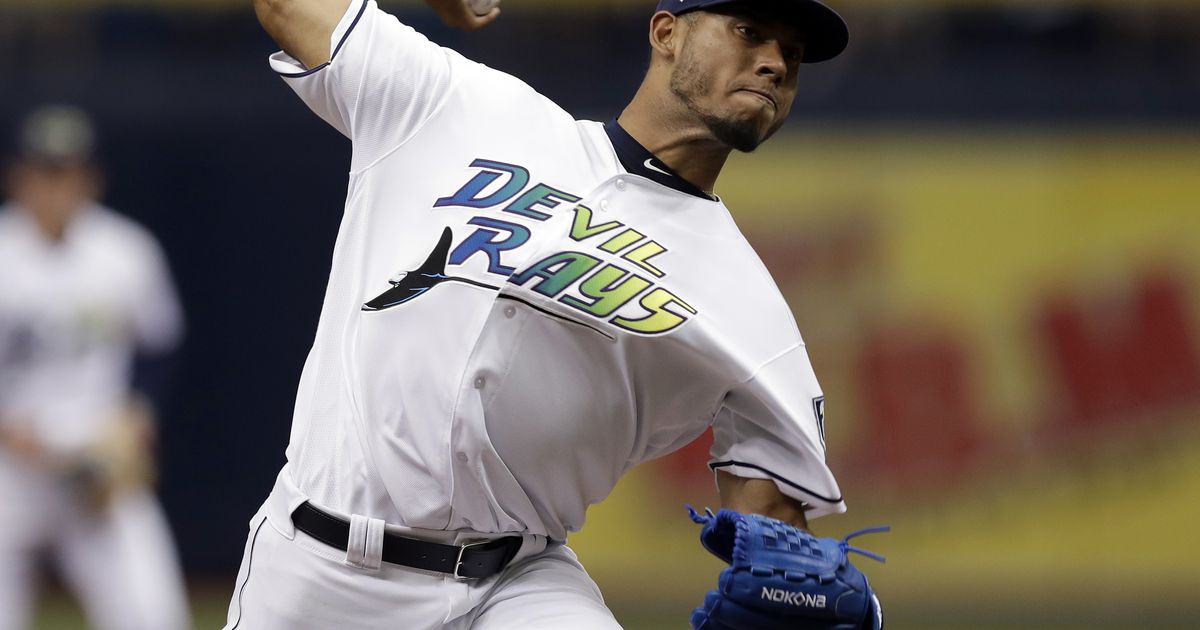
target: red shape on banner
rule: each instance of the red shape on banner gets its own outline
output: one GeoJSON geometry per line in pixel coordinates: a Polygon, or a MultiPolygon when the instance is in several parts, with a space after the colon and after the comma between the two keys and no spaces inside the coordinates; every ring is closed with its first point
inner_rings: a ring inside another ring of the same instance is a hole
{"type": "Polygon", "coordinates": [[[866,425],[855,465],[881,481],[887,480],[900,486],[929,483],[967,468],[981,447],[981,439],[977,431],[979,409],[970,375],[968,355],[963,343],[945,329],[930,326],[924,328],[882,329],[870,334],[860,358],[857,374],[866,425]]]}
{"type": "Polygon", "coordinates": [[[1180,282],[1170,273],[1160,271],[1144,275],[1130,293],[1121,299],[1104,301],[1070,296],[1053,298],[1043,308],[1040,323],[1047,345],[1051,367],[1062,383],[1066,409],[1059,422],[1069,428],[1135,421],[1146,414],[1139,413],[1195,400],[1200,394],[1200,362],[1188,315],[1184,290],[1180,282]]]}

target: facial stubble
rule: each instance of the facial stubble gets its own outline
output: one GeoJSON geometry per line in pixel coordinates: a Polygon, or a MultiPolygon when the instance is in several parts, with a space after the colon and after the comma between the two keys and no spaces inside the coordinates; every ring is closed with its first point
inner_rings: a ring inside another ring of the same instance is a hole
{"type": "Polygon", "coordinates": [[[704,72],[689,40],[684,43],[677,64],[672,71],[670,82],[670,89],[681,101],[708,129],[717,140],[734,149],[746,153],[753,152],[767,138],[761,136],[756,121],[752,118],[738,118],[731,115],[723,116],[702,106],[699,99],[713,94],[712,77],[704,72]]]}

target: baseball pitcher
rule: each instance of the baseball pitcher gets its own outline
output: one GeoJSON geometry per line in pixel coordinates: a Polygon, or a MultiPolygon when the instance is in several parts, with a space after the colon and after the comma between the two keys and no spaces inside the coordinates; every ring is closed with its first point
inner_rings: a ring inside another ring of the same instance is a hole
{"type": "MultiPolygon", "coordinates": [[[[817,0],[662,0],[649,20],[650,67],[629,107],[608,123],[580,121],[519,80],[436,45],[368,0],[256,0],[257,17],[282,49],[269,64],[312,110],[353,143],[347,198],[318,331],[301,377],[286,464],[251,526],[226,629],[611,629],[620,627],[566,542],[583,525],[586,507],[605,498],[626,470],[683,446],[712,426],[715,437],[711,461],[725,509],[695,516],[704,546],[731,564],[691,618],[694,628],[880,628],[882,612],[863,574],[846,560],[849,542],[816,538],[806,531],[808,519],[845,510],[841,492],[825,462],[823,397],[789,308],[714,189],[729,153],[753,150],[785,124],[804,65],[832,59],[848,44],[847,26],[834,11],[817,0]]],[[[498,19],[495,3],[428,0],[447,23],[470,30],[498,19]]]]}

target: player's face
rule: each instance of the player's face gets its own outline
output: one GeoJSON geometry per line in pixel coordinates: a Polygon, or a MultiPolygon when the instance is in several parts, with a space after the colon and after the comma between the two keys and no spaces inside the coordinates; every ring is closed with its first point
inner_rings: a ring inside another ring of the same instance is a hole
{"type": "Polygon", "coordinates": [[[8,184],[8,194],[18,205],[31,213],[41,226],[51,232],[59,232],[83,206],[97,197],[99,192],[99,180],[93,169],[85,165],[51,165],[28,163],[18,163],[11,172],[8,184]]]}
{"type": "Polygon", "coordinates": [[[797,87],[798,70],[803,54],[803,45],[798,31],[760,8],[736,3],[730,7],[712,11],[700,11],[685,19],[685,37],[670,78],[670,89],[709,129],[718,140],[739,151],[751,152],[782,126],[792,107],[797,87]]]}

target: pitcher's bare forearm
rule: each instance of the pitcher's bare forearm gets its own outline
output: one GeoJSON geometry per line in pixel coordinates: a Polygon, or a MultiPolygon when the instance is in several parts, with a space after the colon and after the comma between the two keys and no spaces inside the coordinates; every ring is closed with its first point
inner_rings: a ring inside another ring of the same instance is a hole
{"type": "Polygon", "coordinates": [[[344,14],[352,0],[254,0],[255,11],[260,23],[266,31],[283,50],[309,68],[328,62],[331,55],[330,39],[334,30],[344,14]]]}
{"type": "MultiPolygon", "coordinates": [[[[309,68],[313,68],[329,61],[331,56],[331,36],[350,4],[362,0],[254,0],[255,11],[261,25],[283,50],[309,68]]],[[[434,9],[446,24],[468,31],[477,30],[494,21],[499,14],[498,8],[483,16],[477,16],[467,7],[464,0],[427,0],[427,4],[434,9]]]]}
{"type": "Polygon", "coordinates": [[[717,471],[717,481],[723,507],[745,513],[759,514],[777,519],[807,530],[808,524],[803,503],[782,493],[774,482],[770,480],[743,478],[721,471],[717,471]]]}

